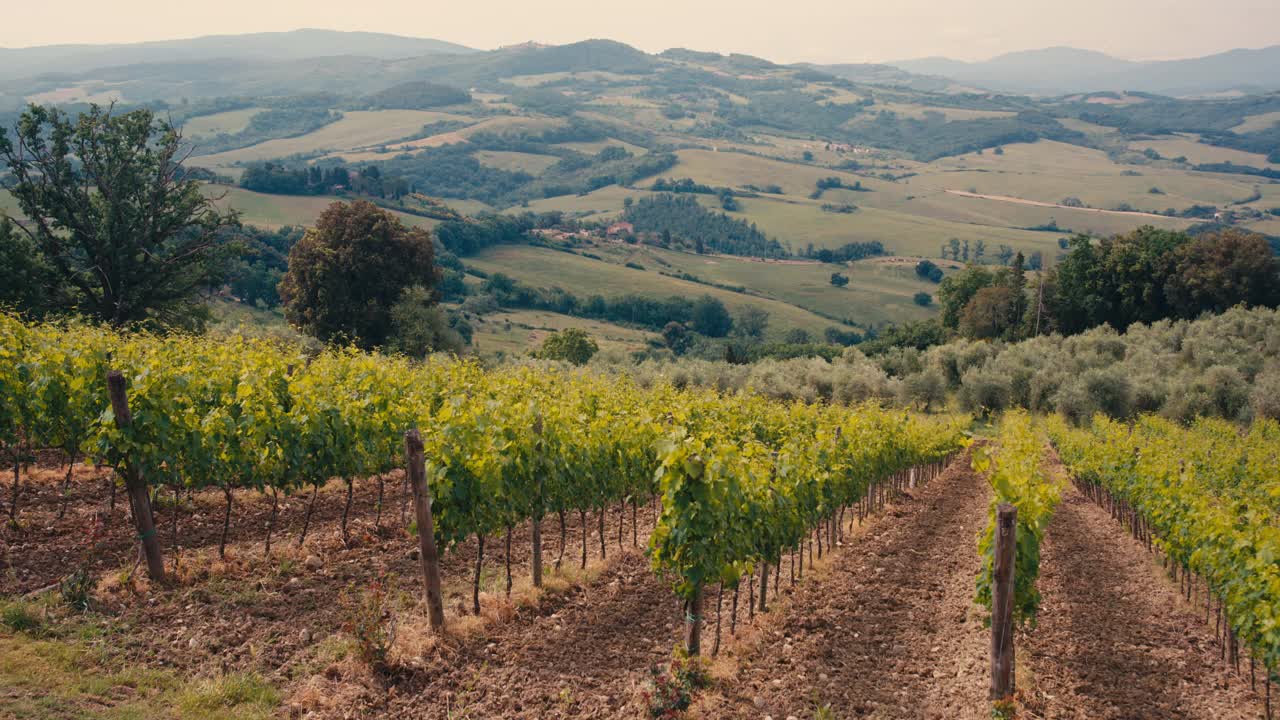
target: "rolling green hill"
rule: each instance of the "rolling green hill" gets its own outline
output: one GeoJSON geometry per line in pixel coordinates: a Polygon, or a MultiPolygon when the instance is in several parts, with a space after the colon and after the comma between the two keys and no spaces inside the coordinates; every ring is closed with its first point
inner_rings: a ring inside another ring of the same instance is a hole
{"type": "MultiPolygon", "coordinates": [[[[304,179],[289,195],[256,193],[253,187],[212,188],[251,225],[308,225],[332,201],[369,196],[390,207],[405,193],[421,192],[467,215],[549,213],[567,230],[592,236],[563,252],[524,244],[495,246],[461,261],[482,272],[503,272],[534,288],[560,287],[579,296],[637,293],[659,297],[711,294],[732,308],[750,304],[769,310],[776,337],[791,325],[817,334],[845,320],[866,327],[928,318],[935,310],[915,303],[915,294],[937,289],[911,270],[918,257],[938,260],[952,241],[987,248],[983,261],[994,264],[1002,246],[1053,263],[1069,233],[1117,234],[1145,225],[1181,230],[1209,219],[1275,235],[1280,204],[1280,93],[1200,100],[1121,92],[1038,98],[978,92],[934,76],[915,75],[883,66],[788,66],[759,59],[675,49],[655,56],[612,41],[595,40],[554,47],[524,46],[484,52],[439,46],[393,57],[369,51],[346,57],[302,58],[292,54],[227,61],[148,63],[102,71],[80,65],[55,79],[9,71],[0,78],[0,94],[9,98],[37,97],[75,110],[84,99],[117,91],[123,108],[143,99],[171,114],[194,146],[189,163],[237,181],[249,166],[269,162],[304,179]],[[783,262],[692,253],[696,238],[641,233],[634,245],[603,232],[630,204],[652,195],[657,181],[681,182],[708,211],[743,221],[783,247],[783,262]],[[838,266],[813,262],[810,251],[879,242],[887,255],[838,266]],[[341,166],[354,178],[349,187],[312,183],[341,166]],[[381,109],[420,106],[423,87],[455,104],[427,109],[381,109]],[[829,283],[833,271],[850,278],[845,288],[829,283]]],[[[514,331],[490,332],[488,344],[508,351],[565,319],[511,320],[514,331]]],[[[616,328],[610,335],[644,345],[634,329],[616,328]]],[[[438,221],[401,212],[408,224],[434,227],[438,221]]],[[[0,108],[0,122],[11,125],[15,115],[0,108]]]]}

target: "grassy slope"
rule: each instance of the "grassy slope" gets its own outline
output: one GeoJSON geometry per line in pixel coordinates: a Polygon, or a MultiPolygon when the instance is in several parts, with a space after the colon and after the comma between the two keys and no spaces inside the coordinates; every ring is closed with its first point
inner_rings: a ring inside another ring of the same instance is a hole
{"type": "Polygon", "coordinates": [[[521,354],[538,347],[550,333],[572,327],[586,330],[599,345],[601,352],[623,355],[644,348],[649,340],[657,338],[658,334],[612,324],[537,310],[517,310],[500,312],[473,319],[473,349],[481,355],[490,356],[498,353],[521,354]]]}
{"type": "Polygon", "coordinates": [[[1126,201],[1140,210],[1163,209],[1170,206],[1182,208],[1197,203],[1222,203],[1248,196],[1251,183],[1247,179],[1235,176],[1188,172],[1174,168],[1123,165],[1112,162],[1102,151],[1054,142],[1042,141],[1037,143],[1006,146],[1003,156],[989,152],[982,155],[970,154],[941,160],[931,166],[932,170],[908,181],[912,186],[936,190],[944,188],[968,190],[975,186],[981,194],[1006,195],[1056,203],[1068,196],[1076,196],[1092,207],[1109,208],[1126,201]],[[1148,192],[1154,185],[1168,193],[1162,197],[1148,192]]]}
{"type": "MultiPolygon", "coordinates": [[[[222,186],[207,186],[206,193],[215,196],[226,196],[217,203],[222,207],[240,211],[243,222],[267,228],[276,228],[286,225],[312,225],[322,212],[332,203],[348,199],[329,196],[290,196],[262,194],[242,189],[222,186]]],[[[438,221],[405,213],[394,212],[405,224],[414,227],[434,227],[438,221]]]]}
{"type": "Polygon", "coordinates": [[[461,116],[442,112],[411,110],[384,110],[380,111],[347,111],[342,119],[310,133],[298,137],[270,140],[245,148],[192,158],[189,162],[193,165],[208,167],[228,166],[241,162],[250,162],[283,157],[296,154],[349,150],[379,145],[401,139],[417,132],[426,124],[443,120],[465,119],[461,116]]]}
{"type": "Polygon", "coordinates": [[[801,308],[774,299],[751,296],[662,275],[654,268],[639,270],[574,254],[530,246],[499,246],[467,259],[467,263],[487,272],[502,272],[536,287],[559,287],[583,297],[595,294],[611,297],[634,293],[657,297],[673,296],[694,297],[708,294],[721,300],[731,310],[748,305],[754,305],[769,311],[775,323],[773,330],[778,337],[788,327],[800,327],[819,335],[828,327],[837,324],[801,308]]]}
{"type": "Polygon", "coordinates": [[[244,130],[253,116],[262,112],[263,108],[254,107],[195,117],[186,122],[182,127],[183,136],[188,139],[216,136],[223,133],[233,134],[244,130]]]}
{"type": "Polygon", "coordinates": [[[917,292],[935,293],[937,286],[917,277],[911,264],[892,264],[874,261],[865,261],[848,264],[825,264],[814,262],[770,262],[719,256],[703,256],[682,252],[625,246],[625,261],[637,262],[649,269],[681,270],[708,281],[734,286],[742,286],[795,306],[837,317],[844,317],[865,325],[903,322],[928,318],[935,311],[915,304],[913,297],[917,292]],[[850,277],[850,284],[840,289],[829,282],[834,271],[850,277]]]}
{"type": "Polygon", "coordinates": [[[1190,163],[1199,164],[1231,162],[1235,164],[1264,168],[1280,169],[1280,164],[1269,163],[1265,155],[1227,148],[1214,146],[1198,142],[1194,136],[1179,135],[1160,139],[1133,142],[1129,146],[1135,150],[1153,149],[1166,158],[1185,156],[1190,163]]]}
{"type": "Polygon", "coordinates": [[[1270,112],[1246,117],[1243,122],[1231,129],[1237,133],[1247,133],[1265,130],[1280,122],[1280,111],[1270,112]]]}
{"type": "Polygon", "coordinates": [[[532,175],[538,175],[560,159],[554,156],[520,152],[498,151],[480,151],[475,154],[480,163],[487,166],[513,172],[520,171],[526,172],[532,175]]]}

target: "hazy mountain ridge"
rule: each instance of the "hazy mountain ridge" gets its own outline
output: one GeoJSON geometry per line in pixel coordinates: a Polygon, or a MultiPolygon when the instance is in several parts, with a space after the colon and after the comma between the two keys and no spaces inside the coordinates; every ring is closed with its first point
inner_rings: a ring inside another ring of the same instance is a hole
{"type": "Polygon", "coordinates": [[[958,82],[1000,91],[1055,95],[1069,93],[1124,90],[1172,95],[1202,95],[1235,91],[1254,92],[1280,89],[1280,45],[1257,49],[1238,49],[1203,57],[1177,60],[1140,62],[1121,59],[1100,52],[1063,47],[1007,53],[986,61],[970,62],[934,57],[888,63],[910,73],[948,77],[958,82]]]}
{"type": "Polygon", "coordinates": [[[156,63],[191,62],[219,59],[296,60],[319,57],[349,55],[370,57],[386,60],[435,54],[460,54],[477,52],[463,45],[440,40],[379,33],[302,29],[286,32],[255,33],[240,35],[215,35],[184,39],[125,44],[40,46],[25,48],[0,48],[0,79],[13,79],[51,73],[79,73],[104,68],[156,63]]]}

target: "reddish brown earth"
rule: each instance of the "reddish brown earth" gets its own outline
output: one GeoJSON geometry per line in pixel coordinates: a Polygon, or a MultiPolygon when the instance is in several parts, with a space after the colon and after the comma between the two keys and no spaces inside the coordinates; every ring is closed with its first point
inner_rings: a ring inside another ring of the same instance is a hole
{"type": "Polygon", "coordinates": [[[986,636],[972,603],[974,578],[981,564],[976,554],[976,534],[985,521],[988,493],[984,481],[970,470],[967,454],[927,485],[911,490],[846,544],[821,576],[800,586],[781,620],[752,648],[744,649],[735,676],[721,683],[718,696],[705,699],[703,717],[750,718],[812,718],[820,707],[829,707],[835,718],[989,718],[984,699],[986,636]]]}
{"type": "Polygon", "coordinates": [[[1265,710],[1258,695],[1250,691],[1247,659],[1236,676],[1220,658],[1213,626],[1205,624],[1203,603],[1197,610],[1180,597],[1176,585],[1161,573],[1159,562],[1105,511],[1072,487],[1067,490],[1050,524],[1043,549],[1040,587],[1043,598],[1038,627],[1019,639],[1023,659],[1034,675],[1034,688],[1027,700],[1027,708],[1042,718],[1092,720],[1166,720],[1172,718],[1228,720],[1262,718],[1265,710]]]}
{"type": "MultiPolygon", "coordinates": [[[[110,637],[122,659],[199,676],[240,669],[260,673],[284,692],[283,717],[535,718],[645,717],[642,692],[650,665],[665,661],[680,634],[681,616],[667,583],[654,575],[641,551],[633,548],[630,508],[619,549],[617,508],[606,514],[607,560],[601,562],[596,515],[588,515],[590,571],[550,577],[555,589],[537,599],[528,591],[529,527],[516,527],[511,544],[517,599],[505,600],[503,538],[491,537],[485,546],[483,617],[467,615],[476,541],[453,548],[443,558],[449,636],[435,639],[426,628],[412,540],[400,525],[400,478],[388,479],[381,529],[374,527],[376,482],[357,482],[348,546],[338,530],[346,487],[335,481],[320,493],[306,545],[294,547],[305,507],[299,496],[282,505],[272,559],[262,558],[270,501],[257,493],[237,493],[227,562],[216,559],[224,499],[216,492],[184,498],[178,514],[181,549],[177,582],[159,588],[124,579],[137,556],[123,494],[99,544],[87,554],[81,539],[107,504],[101,474],[78,470],[66,519],[57,519],[61,473],[47,466],[25,479],[20,529],[0,530],[0,597],[23,594],[50,585],[81,561],[99,577],[96,612],[118,629],[110,637]],[[343,626],[362,588],[386,573],[398,578],[392,604],[399,629],[388,672],[375,672],[352,656],[343,626]]],[[[703,692],[691,716],[703,718],[812,718],[825,706],[837,718],[987,718],[987,632],[973,603],[976,534],[986,520],[987,486],[969,467],[967,455],[928,485],[913,489],[846,537],[842,546],[793,588],[784,558],[781,591],[770,612],[749,623],[743,589],[736,640],[730,638],[726,596],[723,653],[713,668],[717,683],[703,692]]],[[[1040,626],[1019,638],[1020,684],[1027,718],[1258,718],[1262,705],[1248,689],[1248,674],[1234,676],[1218,659],[1213,630],[1158,571],[1159,564],[1102,511],[1071,490],[1061,504],[1044,549],[1040,626]]],[[[576,568],[581,550],[580,520],[569,516],[566,564],[576,568]]],[[[167,562],[172,569],[172,502],[157,509],[167,562]]],[[[555,516],[543,523],[546,561],[552,563],[561,544],[555,516]]],[[[653,518],[648,506],[640,508],[637,539],[642,548],[653,518]]],[[[704,634],[704,647],[712,646],[714,624],[704,634]]],[[[706,612],[714,623],[714,594],[706,612]]]]}

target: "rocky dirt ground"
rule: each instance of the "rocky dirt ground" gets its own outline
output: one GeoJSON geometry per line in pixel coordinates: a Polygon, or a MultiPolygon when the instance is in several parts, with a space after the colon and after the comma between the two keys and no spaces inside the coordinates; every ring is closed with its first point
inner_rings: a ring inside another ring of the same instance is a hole
{"type": "MultiPolygon", "coordinates": [[[[204,678],[231,672],[255,673],[280,690],[281,717],[550,718],[646,717],[643,694],[650,667],[668,661],[683,619],[666,582],[652,573],[642,551],[654,513],[649,504],[605,511],[605,557],[601,557],[598,514],[586,517],[589,568],[580,570],[583,520],[572,513],[567,520],[563,573],[551,573],[544,594],[529,588],[530,528],[516,527],[511,537],[514,595],[505,597],[505,540],[499,535],[486,542],[481,614],[470,615],[470,584],[478,547],[473,538],[443,556],[449,635],[435,638],[426,627],[412,539],[401,525],[401,480],[390,475],[379,522],[375,480],[357,482],[346,544],[339,527],[346,487],[335,481],[319,493],[306,542],[298,547],[307,496],[282,501],[271,558],[263,552],[271,500],[255,493],[237,493],[226,560],[217,558],[224,499],[217,491],[157,505],[169,568],[177,555],[176,582],[153,588],[131,570],[136,554],[123,495],[109,514],[107,485],[101,471],[78,468],[65,517],[59,519],[62,471],[53,463],[24,477],[19,527],[0,531],[0,601],[43,589],[77,566],[87,567],[96,577],[94,618],[107,628],[114,661],[204,678]],[[374,579],[391,577],[390,602],[398,626],[387,671],[375,672],[354,656],[347,625],[353,604],[374,579]],[[180,547],[171,547],[175,514],[180,547]],[[105,530],[92,538],[89,531],[105,519],[105,530]]],[[[845,540],[793,585],[787,556],[767,614],[748,615],[747,589],[742,589],[736,623],[730,620],[731,593],[720,606],[723,645],[711,669],[715,682],[696,699],[691,718],[987,718],[987,632],[973,598],[977,534],[985,522],[989,492],[965,456],[928,484],[911,489],[861,526],[848,516],[845,540]]],[[[1027,718],[1259,718],[1263,708],[1247,677],[1227,670],[1202,611],[1184,602],[1153,558],[1101,509],[1070,489],[1053,522],[1044,549],[1040,624],[1019,637],[1020,701],[1027,718]]],[[[547,564],[559,555],[561,533],[554,514],[543,525],[547,564]]],[[[31,701],[38,686],[0,695],[0,717],[6,701],[31,701]]],[[[704,646],[713,644],[716,595],[710,592],[704,646]]],[[[95,699],[94,710],[108,709],[124,694],[116,688],[95,699]]]]}
{"type": "MultiPolygon", "coordinates": [[[[1184,601],[1175,584],[1160,571],[1160,562],[1103,509],[1069,486],[1049,526],[1043,551],[1040,587],[1043,599],[1038,626],[1020,638],[1024,661],[1034,676],[1034,687],[1025,703],[1039,717],[1067,720],[1162,720],[1173,718],[1240,720],[1264,717],[1262,697],[1251,691],[1246,661],[1238,675],[1222,660],[1212,624],[1206,624],[1202,601],[1198,608],[1184,601]]],[[[1063,472],[1052,456],[1048,461],[1063,472]]]]}

